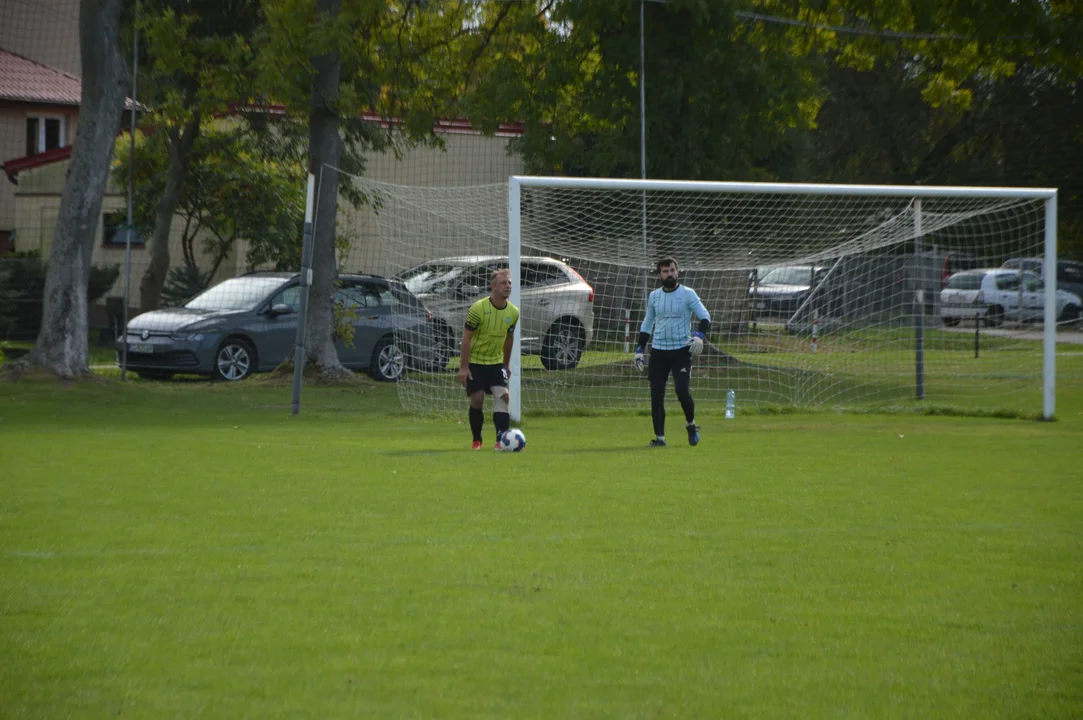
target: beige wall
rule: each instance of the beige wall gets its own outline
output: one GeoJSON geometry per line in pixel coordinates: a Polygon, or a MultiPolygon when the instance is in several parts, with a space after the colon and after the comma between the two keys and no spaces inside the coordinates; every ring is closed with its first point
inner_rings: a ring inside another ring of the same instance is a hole
{"type": "MultiPolygon", "coordinates": [[[[401,163],[392,155],[373,155],[368,158],[367,175],[384,182],[429,186],[453,186],[504,183],[510,174],[521,172],[521,160],[506,155],[508,138],[489,138],[471,135],[449,135],[447,139],[447,151],[419,149],[407,153],[401,163]]],[[[68,163],[64,161],[22,172],[14,195],[16,242],[16,250],[40,250],[47,258],[68,163]]],[[[343,199],[341,203],[339,234],[349,236],[352,244],[350,270],[387,274],[391,267],[369,211],[353,212],[343,199]]],[[[125,250],[123,246],[102,246],[102,224],[99,220],[91,263],[98,265],[120,264],[122,271],[117,283],[107,295],[123,295],[125,250]]],[[[134,308],[139,306],[138,285],[149,259],[148,251],[140,246],[133,246],[131,304],[134,308]]],[[[242,243],[234,256],[223,263],[216,278],[220,280],[248,271],[242,243]]],[[[127,208],[124,189],[111,186],[103,200],[102,213],[127,208]]],[[[174,267],[182,265],[181,232],[180,221],[175,221],[171,240],[170,253],[174,267]]],[[[203,258],[203,268],[210,268],[209,258],[203,258]]]]}
{"type": "Polygon", "coordinates": [[[0,47],[39,63],[78,77],[82,76],[79,40],[79,0],[0,0],[0,47]]]}
{"type": "MultiPolygon", "coordinates": [[[[430,187],[460,187],[506,183],[510,175],[523,173],[521,156],[506,153],[511,138],[461,134],[445,135],[446,151],[422,148],[411,150],[400,163],[390,154],[369,156],[365,174],[368,179],[399,185],[430,187]]],[[[404,269],[403,264],[412,264],[403,258],[430,259],[431,253],[422,246],[427,239],[418,238],[419,247],[413,252],[404,252],[402,248],[391,248],[381,236],[372,208],[366,207],[356,210],[341,201],[337,229],[339,235],[349,238],[351,245],[348,255],[339,263],[345,270],[391,276],[404,269]]]]}
{"type": "MultiPolygon", "coordinates": [[[[75,108],[43,106],[0,102],[0,163],[24,157],[26,153],[26,122],[29,115],[56,115],[66,117],[66,143],[70,143],[74,138],[77,127],[77,112],[75,108]]],[[[16,226],[16,208],[15,195],[18,187],[9,181],[6,176],[0,176],[0,231],[14,230],[16,226]]],[[[46,191],[52,192],[54,186],[50,185],[46,191]]],[[[20,184],[24,183],[23,177],[19,176],[20,184]]]]}

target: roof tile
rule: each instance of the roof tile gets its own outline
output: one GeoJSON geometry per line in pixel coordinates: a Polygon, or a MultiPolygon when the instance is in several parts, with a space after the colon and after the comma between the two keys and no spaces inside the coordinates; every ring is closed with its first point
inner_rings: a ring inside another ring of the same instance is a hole
{"type": "Polygon", "coordinates": [[[78,78],[17,55],[6,50],[0,49],[0,99],[12,101],[30,102],[78,106],[80,102],[81,82],[78,78]]]}

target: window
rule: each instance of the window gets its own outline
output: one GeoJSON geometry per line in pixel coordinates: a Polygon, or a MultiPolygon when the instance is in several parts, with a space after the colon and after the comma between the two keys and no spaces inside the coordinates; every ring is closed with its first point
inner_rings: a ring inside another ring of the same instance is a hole
{"type": "Polygon", "coordinates": [[[288,288],[277,294],[271,303],[271,306],[282,304],[289,306],[295,312],[299,312],[300,306],[300,287],[295,285],[288,288]]]}
{"type": "MultiPolygon", "coordinates": [[[[117,210],[103,213],[102,220],[102,245],[108,247],[125,247],[127,242],[127,216],[125,210],[117,210]]],[[[131,237],[132,246],[143,246],[145,242],[143,236],[133,230],[131,237]]]]}
{"type": "Polygon", "coordinates": [[[26,122],[26,155],[31,156],[62,147],[67,145],[66,118],[62,116],[43,115],[41,116],[28,116],[26,122]]]}
{"type": "Polygon", "coordinates": [[[1083,265],[1068,264],[1059,264],[1058,273],[1058,281],[1076,284],[1083,283],[1083,265]]]}
{"type": "Polygon", "coordinates": [[[523,278],[522,283],[522,287],[543,286],[563,284],[569,282],[567,277],[559,267],[545,263],[531,264],[524,263],[522,267],[522,274],[523,278]]]}
{"type": "Polygon", "coordinates": [[[348,309],[367,308],[374,308],[380,306],[380,298],[378,293],[372,287],[361,285],[345,285],[339,289],[336,295],[336,301],[348,309]]]}
{"type": "Polygon", "coordinates": [[[392,307],[400,304],[399,300],[389,287],[376,286],[374,289],[378,290],[380,299],[381,305],[388,307],[392,307]]]}
{"type": "Polygon", "coordinates": [[[961,273],[952,276],[949,280],[947,287],[954,290],[978,290],[980,287],[982,275],[970,273],[961,273]]]}
{"type": "Polygon", "coordinates": [[[996,289],[1004,291],[1011,291],[1019,289],[1019,278],[1017,273],[1005,273],[996,275],[996,289]]]}
{"type": "Polygon", "coordinates": [[[1028,273],[1024,273],[1024,290],[1027,292],[1040,292],[1044,290],[1044,284],[1042,280],[1035,275],[1028,273]]]}

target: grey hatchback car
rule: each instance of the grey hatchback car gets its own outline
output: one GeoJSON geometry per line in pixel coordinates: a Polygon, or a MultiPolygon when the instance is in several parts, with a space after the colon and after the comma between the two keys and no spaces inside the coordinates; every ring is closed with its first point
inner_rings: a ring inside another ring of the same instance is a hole
{"type": "MultiPolygon", "coordinates": [[[[197,374],[228,381],[240,380],[254,373],[272,370],[294,352],[300,297],[299,276],[295,273],[257,272],[226,280],[188,301],[184,306],[157,310],[137,315],[128,324],[126,335],[116,342],[117,364],[121,364],[124,339],[128,342],[127,367],[145,379],[166,380],[177,374],[197,374]]],[[[335,302],[352,313],[354,332],[352,345],[336,339],[339,359],[346,368],[368,371],[376,380],[397,381],[410,365],[423,369],[446,365],[447,357],[436,357],[431,313],[401,283],[372,275],[340,274],[335,302]]]]}

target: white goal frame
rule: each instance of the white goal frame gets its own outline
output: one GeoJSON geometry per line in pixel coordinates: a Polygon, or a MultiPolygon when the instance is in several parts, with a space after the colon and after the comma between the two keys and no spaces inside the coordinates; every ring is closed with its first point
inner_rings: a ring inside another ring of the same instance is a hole
{"type": "MultiPolygon", "coordinates": [[[[1057,188],[859,185],[829,184],[719,182],[552,177],[538,176],[510,176],[508,183],[508,247],[509,267],[513,283],[511,302],[519,304],[521,257],[521,189],[526,188],[551,188],[601,190],[703,192],[737,194],[741,193],[903,197],[918,200],[926,198],[1024,199],[1045,201],[1044,251],[1045,301],[1043,323],[1043,417],[1048,420],[1054,416],[1055,408],[1056,305],[1057,188]]],[[[511,361],[510,398],[510,414],[514,421],[521,421],[521,360],[520,333],[516,333],[511,361]]],[[[646,241],[646,225],[644,221],[643,232],[646,241]]]]}

